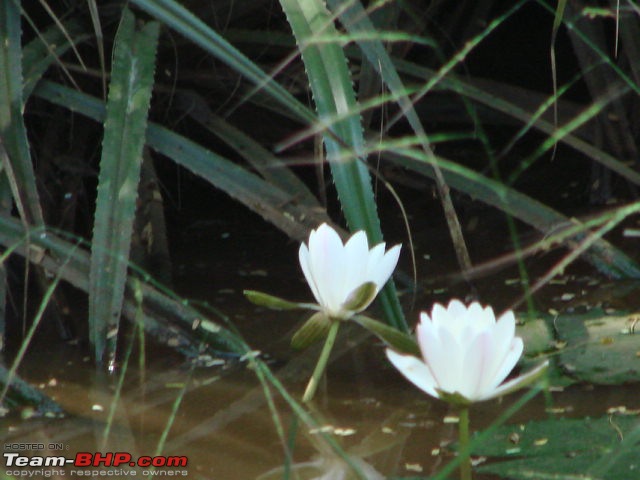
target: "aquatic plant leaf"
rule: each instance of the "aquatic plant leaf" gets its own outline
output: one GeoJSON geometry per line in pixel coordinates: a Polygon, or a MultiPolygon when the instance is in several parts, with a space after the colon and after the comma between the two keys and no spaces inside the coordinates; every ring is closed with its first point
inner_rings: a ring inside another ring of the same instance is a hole
{"type": "Polygon", "coordinates": [[[89,320],[90,338],[97,362],[101,362],[106,348],[109,362],[114,357],[125,286],[138,187],[147,120],[154,77],[156,47],[159,33],[159,24],[151,21],[136,32],[134,15],[125,9],[116,37],[104,128],[91,251],[91,267],[89,289],[89,320]]]}
{"type": "MultiPolygon", "coordinates": [[[[228,159],[199,145],[183,136],[150,121],[147,130],[147,145],[168,157],[229,195],[257,213],[293,238],[300,240],[306,239],[311,228],[329,220],[325,212],[299,205],[293,196],[264,181],[256,175],[228,159]]],[[[103,102],[93,97],[49,81],[41,81],[33,94],[99,121],[104,119],[105,112],[103,102]]]]}
{"type": "Polygon", "coordinates": [[[58,25],[54,25],[42,32],[34,39],[23,48],[23,99],[28,99],[35,86],[47,69],[54,63],[59,61],[59,57],[69,49],[89,38],[88,34],[82,30],[81,25],[72,19],[64,23],[63,27],[66,31],[66,35],[58,25]]]}
{"type": "MultiPolygon", "coordinates": [[[[363,153],[364,141],[363,128],[359,114],[351,77],[344,52],[338,42],[313,43],[315,36],[330,37],[337,34],[333,19],[322,0],[280,0],[281,4],[299,46],[320,121],[332,118],[337,119],[328,126],[323,136],[329,164],[340,202],[351,231],[365,230],[372,246],[383,241],[371,180],[363,153]]],[[[386,319],[389,324],[403,331],[408,330],[393,283],[388,281],[380,296],[386,319]]]]}
{"type": "Polygon", "coordinates": [[[586,314],[564,314],[557,317],[554,322],[558,340],[567,343],[558,356],[563,369],[574,379],[599,384],[617,384],[640,381],[640,362],[637,355],[640,350],[640,335],[635,332],[634,326],[638,321],[638,315],[624,313],[608,314],[600,309],[595,309],[586,314]]]}
{"type": "Polygon", "coordinates": [[[314,307],[319,308],[317,305],[312,304],[292,302],[272,295],[257,291],[251,290],[244,290],[243,293],[248,300],[256,305],[263,306],[271,309],[280,310],[302,309],[314,307]]]}
{"type": "Polygon", "coordinates": [[[477,468],[478,473],[490,473],[514,480],[527,479],[574,479],[627,480],[635,477],[640,469],[640,458],[637,453],[640,425],[636,416],[617,416],[592,419],[553,419],[530,422],[526,424],[502,426],[482,442],[474,444],[472,454],[490,457],[492,462],[477,468]],[[606,459],[615,454],[614,462],[606,465],[606,472],[596,472],[602,459],[606,459]],[[593,468],[594,476],[588,475],[593,468]]]}
{"type": "Polygon", "coordinates": [[[386,344],[397,352],[420,356],[420,350],[413,336],[372,318],[362,315],[356,315],[351,319],[375,335],[386,344]]]}
{"type": "MultiPolygon", "coordinates": [[[[505,212],[546,234],[552,232],[563,235],[554,242],[549,242],[549,246],[560,241],[575,250],[586,238],[589,227],[574,219],[570,219],[559,212],[535,199],[495,180],[464,166],[438,156],[438,164],[448,185],[500,210],[505,212]]],[[[595,238],[589,248],[581,256],[603,273],[613,278],[640,278],[640,266],[627,255],[602,238],[595,238]]],[[[384,158],[411,171],[431,177],[435,175],[425,155],[420,151],[398,148],[391,145],[382,153],[384,158]]],[[[638,207],[633,205],[621,208],[602,220],[600,224],[609,219],[621,221],[627,216],[637,211],[638,207]]]]}
{"type": "Polygon", "coordinates": [[[327,336],[332,320],[327,317],[323,312],[317,312],[313,314],[293,336],[291,342],[291,346],[296,349],[304,349],[327,336]]]}
{"type": "Polygon", "coordinates": [[[311,207],[323,208],[309,188],[287,165],[284,161],[240,129],[234,126],[227,119],[214,114],[204,98],[193,92],[176,92],[175,103],[194,119],[210,132],[232,148],[256,169],[256,170],[265,180],[298,199],[299,202],[311,207]]]}
{"type": "Polygon", "coordinates": [[[3,32],[0,50],[0,144],[7,153],[0,155],[4,172],[9,178],[12,192],[19,213],[28,224],[42,225],[44,221],[38,194],[23,115],[24,100],[23,96],[21,26],[20,10],[18,5],[11,1],[0,2],[0,32],[3,32]]]}
{"type": "Polygon", "coordinates": [[[179,33],[248,79],[258,87],[264,90],[282,105],[291,111],[300,119],[310,123],[317,120],[315,115],[286,89],[276,82],[257,65],[186,8],[174,0],[131,0],[134,4],[179,33]]]}

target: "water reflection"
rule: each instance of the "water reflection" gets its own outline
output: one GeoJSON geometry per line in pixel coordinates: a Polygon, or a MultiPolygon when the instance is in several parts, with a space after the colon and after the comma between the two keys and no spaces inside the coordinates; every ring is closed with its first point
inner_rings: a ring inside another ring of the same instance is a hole
{"type": "MultiPolygon", "coordinates": [[[[319,424],[314,430],[297,420],[284,400],[272,389],[274,408],[270,409],[265,399],[265,391],[252,371],[241,364],[193,369],[180,357],[155,345],[144,371],[133,361],[128,370],[122,394],[116,403],[114,396],[116,378],[99,377],[79,347],[67,345],[37,345],[31,348],[19,373],[60,403],[68,413],[67,418],[21,420],[15,417],[0,419],[0,436],[3,444],[42,443],[41,454],[63,455],[71,459],[77,452],[127,451],[133,456],[162,454],[188,457],[188,478],[217,479],[281,478],[286,471],[301,478],[350,478],[351,465],[323,440],[326,434],[349,454],[350,461],[369,479],[393,476],[431,477],[454,457],[449,447],[456,437],[456,425],[451,423],[449,407],[414,390],[385,360],[382,346],[359,329],[344,329],[329,369],[328,382],[319,393],[312,413],[319,424]]],[[[299,400],[318,352],[292,353],[287,343],[300,317],[252,309],[240,295],[242,288],[264,289],[265,278],[261,270],[268,268],[268,279],[276,294],[292,290],[290,297],[311,300],[295,261],[296,244],[269,257],[278,269],[265,265],[266,252],[257,252],[258,260],[247,253],[258,244],[264,249],[273,241],[246,237],[247,248],[210,249],[211,239],[204,239],[201,248],[191,249],[187,262],[199,257],[198,272],[186,269],[180,287],[191,296],[208,297],[234,319],[251,344],[273,355],[278,361],[271,365],[293,396],[299,400]]],[[[635,386],[595,387],[578,385],[552,395],[557,416],[602,416],[612,407],[640,408],[635,386]]],[[[488,427],[517,397],[476,404],[471,411],[472,429],[488,427]]],[[[515,424],[548,417],[544,398],[536,398],[509,421],[515,424]]],[[[485,302],[498,290],[520,289],[501,281],[480,284],[485,302]]],[[[447,298],[452,294],[433,288],[426,299],[419,294],[417,301],[428,309],[437,294],[447,298]]],[[[125,465],[122,469],[140,478],[146,469],[125,465]]],[[[567,291],[567,284],[552,286],[560,296],[567,291]]],[[[439,268],[430,261],[430,273],[439,268]]],[[[31,455],[39,452],[28,450],[23,453],[31,455]]],[[[51,478],[70,478],[56,474],[51,478]]]]}

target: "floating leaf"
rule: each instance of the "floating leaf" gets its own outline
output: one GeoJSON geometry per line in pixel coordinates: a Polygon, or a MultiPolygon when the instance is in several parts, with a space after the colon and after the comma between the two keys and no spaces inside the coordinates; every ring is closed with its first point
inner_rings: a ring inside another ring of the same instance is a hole
{"type": "Polygon", "coordinates": [[[631,326],[638,316],[619,313],[609,316],[599,309],[582,315],[562,315],[555,319],[555,326],[559,340],[566,343],[559,357],[563,367],[573,378],[599,384],[619,384],[625,382],[640,381],[640,361],[637,356],[640,343],[640,336],[633,333],[631,326]]]}
{"type": "Polygon", "coordinates": [[[576,479],[627,480],[637,477],[640,470],[640,458],[637,454],[637,438],[640,427],[637,418],[617,416],[594,419],[553,419],[531,422],[524,425],[502,426],[493,434],[474,447],[473,454],[491,457],[500,457],[504,460],[479,467],[477,471],[483,473],[490,473],[514,480],[525,479],[552,479],[563,480],[576,479]],[[606,472],[596,472],[605,458],[611,458],[612,462],[606,464],[606,472]],[[632,441],[622,441],[625,437],[632,441]],[[591,470],[595,475],[588,475],[591,470]],[[616,457],[610,457],[615,453],[616,457]]]}

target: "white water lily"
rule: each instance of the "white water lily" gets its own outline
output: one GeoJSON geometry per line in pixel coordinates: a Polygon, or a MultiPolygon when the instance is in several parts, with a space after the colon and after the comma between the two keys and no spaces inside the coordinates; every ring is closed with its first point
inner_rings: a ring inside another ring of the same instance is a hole
{"type": "Polygon", "coordinates": [[[397,245],[385,252],[385,243],[381,243],[370,249],[365,232],[359,231],[351,236],[344,245],[337,232],[327,224],[322,224],[310,234],[308,245],[302,243],[299,250],[299,260],[306,279],[322,311],[331,318],[345,320],[368,306],[390,277],[397,263],[401,246],[397,245]],[[368,285],[376,288],[364,289],[368,292],[363,292],[361,288],[368,285]],[[354,296],[362,296],[359,300],[354,302],[354,296]]]}
{"type": "Polygon", "coordinates": [[[515,318],[512,311],[507,311],[496,320],[493,310],[490,306],[484,308],[475,301],[467,307],[458,300],[452,300],[447,308],[436,303],[430,316],[423,311],[420,316],[420,322],[416,329],[417,339],[423,359],[387,350],[387,356],[394,366],[413,384],[430,395],[450,401],[466,403],[488,400],[515,390],[533,381],[546,366],[547,361],[526,374],[503,383],[518,361],[523,351],[523,340],[515,335],[515,318]]]}

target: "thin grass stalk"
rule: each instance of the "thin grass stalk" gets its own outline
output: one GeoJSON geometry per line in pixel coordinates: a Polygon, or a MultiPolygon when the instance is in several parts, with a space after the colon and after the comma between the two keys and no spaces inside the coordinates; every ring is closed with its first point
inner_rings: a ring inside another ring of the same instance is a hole
{"type": "MultiPolygon", "coordinates": [[[[45,31],[39,32],[36,38],[24,46],[22,62],[23,74],[23,90],[22,95],[25,102],[29,99],[31,94],[37,83],[48,68],[55,63],[65,71],[64,65],[62,65],[60,58],[65,52],[86,40],[88,37],[81,28],[80,24],[71,19],[62,24],[62,30],[57,25],[50,27],[45,31]]],[[[81,88],[73,84],[77,89],[81,88]]]]}
{"type": "MultiPolygon", "coordinates": [[[[533,113],[505,99],[501,96],[486,91],[460,79],[450,74],[439,82],[440,89],[450,90],[495,110],[503,113],[526,124],[531,122],[533,113]]],[[[613,171],[636,185],[640,185],[640,174],[615,157],[605,152],[579,137],[570,134],[562,137],[560,141],[613,171]]],[[[419,66],[413,63],[398,59],[394,59],[394,63],[401,72],[418,78],[427,80],[433,77],[434,73],[432,70],[419,66]]],[[[532,126],[545,134],[553,135],[556,129],[553,123],[540,118],[533,122],[532,126]]]]}
{"type": "MultiPolygon", "coordinates": [[[[289,406],[293,413],[309,428],[318,428],[319,424],[289,393],[279,380],[273,374],[266,364],[260,361],[256,361],[254,370],[261,382],[268,381],[279,393],[289,406]]],[[[334,453],[344,460],[358,478],[365,480],[367,479],[361,470],[351,459],[347,453],[340,445],[333,436],[321,431],[317,434],[317,438],[322,439],[334,453]]]]}
{"type": "Polygon", "coordinates": [[[626,207],[619,208],[609,221],[608,221],[594,232],[589,232],[583,240],[579,241],[574,241],[572,247],[567,254],[558,262],[545,274],[540,277],[531,287],[530,292],[533,294],[548,283],[551,279],[565,271],[567,267],[597,243],[602,241],[603,237],[630,215],[640,212],[640,202],[636,202],[626,207]]]}
{"type": "MultiPolygon", "coordinates": [[[[128,339],[128,345],[121,361],[121,365],[116,384],[105,423],[104,429],[102,434],[100,450],[108,450],[108,444],[110,433],[118,412],[118,404],[121,398],[125,378],[127,373],[134,344],[134,336],[128,339]]],[[[142,306],[139,301],[136,314],[137,318],[142,312],[142,306]]]]}
{"type": "Polygon", "coordinates": [[[299,119],[307,123],[317,122],[317,117],[288,91],[276,82],[253,62],[192,13],[174,0],[132,0],[131,2],[191,41],[245,77],[256,86],[258,90],[263,90],[279,103],[288,109],[299,119]]]}
{"type": "Polygon", "coordinates": [[[336,0],[329,0],[329,4],[337,11],[344,26],[351,32],[375,34],[367,41],[359,41],[358,44],[371,66],[379,73],[381,78],[393,93],[398,96],[398,103],[401,108],[401,115],[406,117],[428,159],[434,170],[434,179],[450,233],[459,265],[464,276],[471,267],[471,260],[466,245],[458,217],[452,202],[449,189],[446,184],[438,166],[427,135],[413,107],[413,100],[406,94],[406,90],[398,73],[380,39],[375,37],[376,31],[361,3],[357,0],[345,4],[336,0]]]}
{"type": "MultiPolygon", "coordinates": [[[[640,95],[640,83],[634,81],[627,73],[623,71],[621,67],[615,63],[605,51],[599,46],[594,43],[581,29],[577,27],[576,22],[567,16],[563,16],[563,25],[568,29],[597,55],[597,57],[607,64],[625,84],[627,84],[636,94],[640,95]]],[[[556,9],[550,3],[545,0],[537,0],[535,1],[554,16],[556,9]]],[[[581,19],[581,16],[576,17],[581,19]]]]}
{"type": "MultiPolygon", "coordinates": [[[[12,380],[16,374],[18,368],[22,361],[40,323],[47,307],[50,302],[57,287],[61,279],[63,278],[62,273],[63,269],[55,273],[54,279],[48,286],[39,305],[38,309],[28,330],[17,352],[7,375],[7,380],[0,395],[0,403],[1,405],[10,386],[12,380]]],[[[76,246],[71,252],[63,264],[63,267],[73,256],[76,246]]]]}
{"type": "Polygon", "coordinates": [[[182,387],[179,391],[172,405],[171,411],[155,447],[154,456],[162,455],[165,449],[169,433],[177,418],[178,411],[187,392],[187,387],[192,378],[193,372],[195,368],[195,364],[192,364],[188,371],[182,387]]]}
{"type": "MultiPolygon", "coordinates": [[[[578,221],[566,217],[549,207],[505,185],[465,167],[440,158],[439,162],[448,184],[455,188],[498,208],[529,224],[546,234],[564,226],[578,221]]],[[[640,278],[640,267],[632,259],[603,239],[598,239],[592,246],[591,250],[584,252],[586,259],[602,272],[614,278],[640,278]]],[[[429,176],[434,175],[420,151],[389,146],[383,154],[388,159],[413,171],[429,176]]],[[[575,241],[580,241],[579,234],[575,241]]]]}
{"type": "Polygon", "coordinates": [[[612,87],[608,92],[604,92],[602,96],[595,101],[581,113],[559,128],[551,135],[546,139],[542,143],[538,148],[525,159],[522,160],[516,169],[512,172],[507,180],[507,184],[513,184],[521,174],[533,164],[538,159],[551,149],[555,149],[556,145],[565,137],[598,115],[612,102],[619,99],[629,92],[629,89],[625,86],[612,87]]]}
{"type": "Polygon", "coordinates": [[[637,424],[635,428],[623,438],[621,442],[611,451],[601,456],[602,457],[588,469],[586,473],[592,478],[605,478],[606,473],[613,467],[618,459],[624,455],[634,451],[637,452],[639,441],[640,443],[640,424],[637,424]]]}
{"type": "MultiPolygon", "coordinates": [[[[327,219],[326,214],[319,214],[313,210],[297,204],[297,198],[264,181],[256,175],[233,162],[160,125],[150,122],[146,133],[148,146],[173,160],[225,192],[257,213],[293,238],[303,241],[308,238],[310,228],[315,228],[327,219]]],[[[50,101],[98,121],[102,121],[105,115],[104,104],[96,98],[50,82],[42,81],[34,93],[50,101]]]]}

